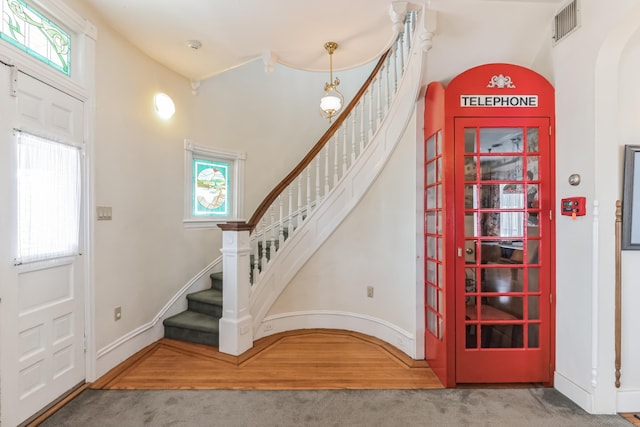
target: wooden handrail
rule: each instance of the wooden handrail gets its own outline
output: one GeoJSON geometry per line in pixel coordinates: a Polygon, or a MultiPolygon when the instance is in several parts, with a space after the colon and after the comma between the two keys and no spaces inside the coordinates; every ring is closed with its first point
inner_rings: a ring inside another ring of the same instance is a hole
{"type": "Polygon", "coordinates": [[[257,208],[247,223],[250,225],[252,233],[258,222],[281,193],[298,177],[320,152],[343,123],[360,100],[382,67],[391,50],[389,48],[381,57],[369,76],[351,101],[318,141],[307,154],[298,164],[265,198],[257,208]]]}

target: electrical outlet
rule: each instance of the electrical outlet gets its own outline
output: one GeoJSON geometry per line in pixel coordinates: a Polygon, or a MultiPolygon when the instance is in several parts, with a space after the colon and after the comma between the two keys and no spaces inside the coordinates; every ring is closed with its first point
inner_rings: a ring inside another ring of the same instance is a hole
{"type": "Polygon", "coordinates": [[[273,325],[271,323],[267,323],[265,324],[264,325],[264,331],[271,331],[273,329],[273,325]]]}
{"type": "Polygon", "coordinates": [[[373,298],[374,294],[374,290],[373,286],[368,286],[367,289],[367,297],[372,298],[373,298]]]}
{"type": "Polygon", "coordinates": [[[122,315],[122,311],[120,306],[114,309],[114,321],[117,321],[121,319],[122,315]]]}

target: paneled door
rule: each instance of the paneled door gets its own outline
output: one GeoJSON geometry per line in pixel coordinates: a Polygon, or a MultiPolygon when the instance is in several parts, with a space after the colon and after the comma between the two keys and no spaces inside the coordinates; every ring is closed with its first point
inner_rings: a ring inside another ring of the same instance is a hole
{"type": "Polygon", "coordinates": [[[549,160],[550,122],[548,118],[456,118],[455,125],[456,280],[456,383],[536,382],[547,383],[551,381],[551,338],[552,334],[551,301],[551,215],[548,189],[551,185],[549,160]]]}
{"type": "Polygon", "coordinates": [[[0,64],[0,201],[0,299],[0,379],[2,388],[0,422],[4,426],[18,425],[85,380],[84,332],[84,271],[81,253],[85,220],[81,207],[85,196],[83,143],[84,123],[84,106],[83,102],[27,75],[0,64]]]}

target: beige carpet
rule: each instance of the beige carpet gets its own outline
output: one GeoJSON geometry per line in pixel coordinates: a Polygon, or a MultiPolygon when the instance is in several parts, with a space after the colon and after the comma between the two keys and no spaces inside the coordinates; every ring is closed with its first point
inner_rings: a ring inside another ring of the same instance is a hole
{"type": "Polygon", "coordinates": [[[233,427],[248,426],[274,427],[301,426],[419,426],[578,427],[630,427],[631,423],[616,415],[589,415],[554,389],[537,388],[533,389],[482,389],[400,390],[319,390],[297,391],[217,390],[86,390],[41,425],[45,427],[93,427],[170,426],[174,427],[217,426],[233,427]]]}

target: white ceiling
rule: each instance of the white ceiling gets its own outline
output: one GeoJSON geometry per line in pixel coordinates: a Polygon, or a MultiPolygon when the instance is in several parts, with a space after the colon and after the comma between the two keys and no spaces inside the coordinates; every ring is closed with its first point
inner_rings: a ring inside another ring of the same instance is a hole
{"type": "MultiPolygon", "coordinates": [[[[279,63],[300,69],[318,71],[328,69],[328,56],[323,46],[326,41],[336,41],[340,45],[333,58],[334,70],[348,69],[373,61],[391,44],[393,33],[389,12],[391,2],[387,0],[249,0],[86,0],[118,31],[131,42],[159,62],[178,73],[192,80],[202,80],[251,61],[272,55],[279,63]],[[188,40],[199,40],[203,46],[196,50],[187,46],[188,40]]],[[[509,32],[521,34],[546,26],[562,0],[413,0],[419,4],[428,4],[430,8],[438,11],[438,25],[433,47],[441,36],[454,49],[458,44],[473,56],[487,50],[528,50],[520,40],[519,46],[511,46],[509,32]],[[504,23],[498,27],[477,16],[480,10],[494,10],[498,20],[504,14],[504,23]],[[497,37],[505,42],[502,46],[491,40],[497,37]]]]}

